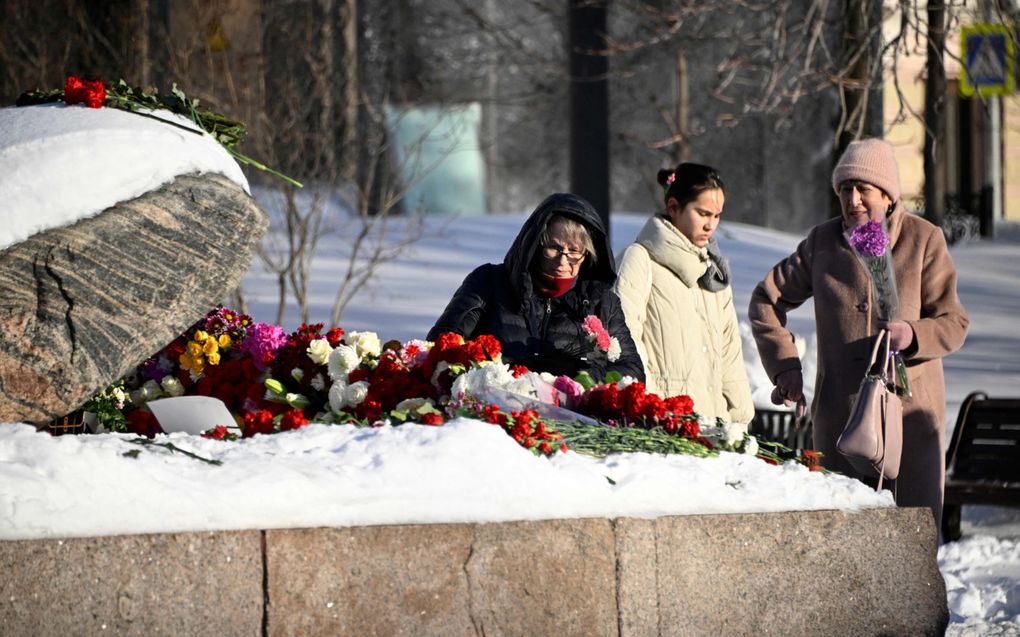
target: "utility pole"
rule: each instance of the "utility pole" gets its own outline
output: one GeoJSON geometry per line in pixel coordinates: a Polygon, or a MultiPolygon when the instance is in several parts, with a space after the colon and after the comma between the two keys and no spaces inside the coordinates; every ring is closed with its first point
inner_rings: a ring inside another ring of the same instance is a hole
{"type": "Polygon", "coordinates": [[[606,44],[604,37],[607,31],[606,6],[604,0],[568,0],[568,47],[570,78],[570,161],[571,191],[591,203],[600,214],[608,234],[610,229],[609,218],[610,200],[609,145],[608,59],[604,52],[606,44]]]}
{"type": "MultiPolygon", "coordinates": [[[[993,238],[995,222],[1002,217],[1002,184],[1001,125],[1001,98],[997,95],[989,95],[987,99],[985,110],[988,124],[984,127],[985,135],[986,167],[981,197],[980,235],[984,237],[993,238]]],[[[986,23],[996,22],[993,0],[985,0],[982,4],[982,15],[986,23]]]]}
{"type": "Polygon", "coordinates": [[[937,160],[937,156],[943,153],[936,148],[939,143],[944,143],[945,132],[944,104],[946,93],[946,76],[944,63],[945,39],[945,6],[943,0],[929,0],[927,5],[928,23],[927,56],[927,80],[925,84],[925,103],[924,114],[925,132],[923,157],[925,217],[934,224],[941,226],[943,222],[945,197],[945,186],[937,160]]]}

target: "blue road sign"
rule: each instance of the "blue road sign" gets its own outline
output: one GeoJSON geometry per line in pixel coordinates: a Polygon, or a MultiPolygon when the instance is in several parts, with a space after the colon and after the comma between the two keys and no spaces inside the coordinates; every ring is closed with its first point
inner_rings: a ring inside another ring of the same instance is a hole
{"type": "Polygon", "coordinates": [[[961,34],[961,59],[964,63],[961,70],[960,89],[963,96],[972,96],[976,93],[983,96],[1010,95],[1014,90],[1014,49],[1012,33],[1008,26],[1000,24],[977,24],[962,28],[961,34]]]}

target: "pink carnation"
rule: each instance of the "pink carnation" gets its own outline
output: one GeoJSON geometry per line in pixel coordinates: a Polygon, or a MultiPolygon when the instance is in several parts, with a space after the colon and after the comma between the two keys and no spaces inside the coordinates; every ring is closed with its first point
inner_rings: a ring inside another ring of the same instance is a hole
{"type": "Polygon", "coordinates": [[[281,326],[261,322],[254,324],[247,328],[245,338],[241,349],[251,354],[255,364],[259,370],[265,370],[267,366],[263,361],[266,359],[265,354],[276,351],[287,342],[287,334],[281,326]]]}
{"type": "Polygon", "coordinates": [[[553,387],[566,395],[569,405],[574,406],[578,404],[584,392],[583,386],[568,376],[562,375],[554,379],[553,387]]]}

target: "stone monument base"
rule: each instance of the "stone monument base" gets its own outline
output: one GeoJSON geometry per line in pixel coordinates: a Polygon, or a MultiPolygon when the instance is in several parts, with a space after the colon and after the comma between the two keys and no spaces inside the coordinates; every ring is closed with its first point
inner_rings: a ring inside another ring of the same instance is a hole
{"type": "Polygon", "coordinates": [[[887,508],[855,512],[830,511],[664,517],[652,520],[628,518],[186,533],[0,542],[0,634],[7,635],[444,635],[622,635],[942,635],[949,619],[945,589],[936,561],[937,534],[928,509],[887,508]]]}

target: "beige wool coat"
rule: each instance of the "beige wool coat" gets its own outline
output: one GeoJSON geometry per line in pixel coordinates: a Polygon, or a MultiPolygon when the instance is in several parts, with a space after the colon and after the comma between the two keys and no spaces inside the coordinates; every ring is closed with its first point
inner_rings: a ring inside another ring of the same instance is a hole
{"type": "Polygon", "coordinates": [[[615,288],[621,302],[627,324],[645,368],[647,390],[665,397],[684,394],[691,396],[696,413],[712,418],[719,417],[730,422],[749,423],[755,414],[742,353],[741,343],[731,286],[715,292],[702,289],[696,281],[706,272],[708,261],[707,249],[696,246],[666,219],[657,216],[650,218],[633,243],[626,248],[620,260],[615,288]]]}
{"type": "MultiPolygon", "coordinates": [[[[764,368],[773,381],[781,372],[801,366],[791,332],[786,328],[788,312],[813,296],[818,344],[817,378],[811,411],[815,447],[822,452],[825,467],[847,475],[860,477],[836,449],[836,441],[846,423],[867,366],[877,330],[874,296],[867,270],[853,252],[845,236],[840,217],[815,226],[792,254],[774,267],[753,291],[748,314],[764,368]]],[[[957,295],[957,275],[941,229],[919,217],[899,210],[889,216],[888,223],[899,304],[899,317],[913,327],[916,343],[903,353],[913,397],[903,397],[903,452],[900,475],[888,488],[893,489],[900,506],[931,506],[937,525],[941,518],[944,481],[945,391],[942,358],[962,347],[970,321],[957,295]]]]}

